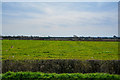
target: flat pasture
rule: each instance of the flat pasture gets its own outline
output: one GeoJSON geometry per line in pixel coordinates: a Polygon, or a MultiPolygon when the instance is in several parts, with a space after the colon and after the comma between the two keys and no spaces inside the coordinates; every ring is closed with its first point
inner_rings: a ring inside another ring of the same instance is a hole
{"type": "Polygon", "coordinates": [[[118,42],[96,41],[51,41],[33,40],[2,40],[2,60],[34,60],[51,59],[71,59],[88,60],[118,60],[118,42]]]}

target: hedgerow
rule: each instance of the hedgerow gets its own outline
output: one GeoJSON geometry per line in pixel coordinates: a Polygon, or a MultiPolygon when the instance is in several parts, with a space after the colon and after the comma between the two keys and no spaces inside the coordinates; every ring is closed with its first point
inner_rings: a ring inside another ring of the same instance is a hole
{"type": "Polygon", "coordinates": [[[9,72],[11,71],[7,72],[3,74],[2,75],[2,80],[120,80],[120,75],[111,74],[103,73],[88,73],[84,74],[80,73],[64,73],[60,74],[52,73],[48,73],[34,72],[9,72]]]}
{"type": "Polygon", "coordinates": [[[37,72],[52,73],[97,73],[95,72],[102,73],[118,74],[120,74],[120,60],[84,60],[86,61],[71,59],[52,59],[50,60],[3,60],[2,63],[2,73],[5,73],[9,71],[16,72],[21,72],[19,71],[25,72],[29,71],[33,72],[37,72]]]}

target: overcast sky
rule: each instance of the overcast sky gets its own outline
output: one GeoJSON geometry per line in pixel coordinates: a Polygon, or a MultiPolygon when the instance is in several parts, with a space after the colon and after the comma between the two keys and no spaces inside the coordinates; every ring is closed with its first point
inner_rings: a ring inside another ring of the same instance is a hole
{"type": "Polygon", "coordinates": [[[3,25],[2,34],[5,35],[27,35],[46,36],[71,36],[75,35],[80,36],[109,36],[118,35],[118,3],[116,2],[78,2],[74,3],[70,2],[71,3],[66,2],[62,3],[61,2],[55,3],[50,3],[48,2],[44,3],[22,2],[13,3],[15,2],[10,2],[8,3],[3,3],[2,6],[2,21],[3,25]]]}

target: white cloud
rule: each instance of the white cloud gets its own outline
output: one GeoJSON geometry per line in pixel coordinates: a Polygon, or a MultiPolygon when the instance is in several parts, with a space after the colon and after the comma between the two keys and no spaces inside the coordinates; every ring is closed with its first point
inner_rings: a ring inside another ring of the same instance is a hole
{"type": "Polygon", "coordinates": [[[56,4],[51,5],[44,3],[39,4],[35,4],[29,3],[31,4],[25,3],[20,5],[22,6],[20,7],[28,9],[30,7],[35,9],[41,12],[19,12],[18,14],[14,13],[14,12],[10,14],[11,13],[4,13],[4,14],[15,17],[25,16],[29,16],[32,18],[13,18],[12,20],[5,19],[4,18],[4,22],[6,22],[6,20],[8,20],[9,23],[7,24],[3,24],[4,28],[3,29],[5,30],[4,34],[14,34],[12,35],[22,34],[41,35],[46,36],[50,35],[57,36],[71,36],[75,34],[79,35],[83,35],[88,36],[86,35],[93,36],[101,36],[105,35],[108,36],[112,34],[116,34],[117,28],[117,18],[116,18],[118,14],[117,13],[113,13],[105,11],[100,13],[100,12],[87,11],[83,11],[75,10],[70,8],[70,4],[54,5],[56,4]]]}
{"type": "Polygon", "coordinates": [[[118,2],[120,0],[2,0],[2,2],[118,2]]]}

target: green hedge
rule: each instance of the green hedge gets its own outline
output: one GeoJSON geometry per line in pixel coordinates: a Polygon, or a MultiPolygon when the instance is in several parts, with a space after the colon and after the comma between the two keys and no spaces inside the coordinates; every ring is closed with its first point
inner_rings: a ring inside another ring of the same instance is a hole
{"type": "Polygon", "coordinates": [[[52,73],[48,73],[34,72],[9,72],[2,74],[2,80],[120,80],[120,75],[114,75],[116,74],[112,75],[114,74],[100,73],[90,73],[86,74],[78,73],[64,73],[60,74],[52,73]]]}
{"type": "Polygon", "coordinates": [[[52,59],[50,60],[4,60],[1,62],[3,67],[2,68],[2,73],[5,73],[9,71],[16,72],[21,72],[19,71],[25,72],[29,71],[33,72],[37,72],[52,73],[97,73],[95,72],[102,73],[118,74],[120,74],[120,60],[85,60],[85,61],[74,59],[58,59],[52,60],[52,59]]]}

